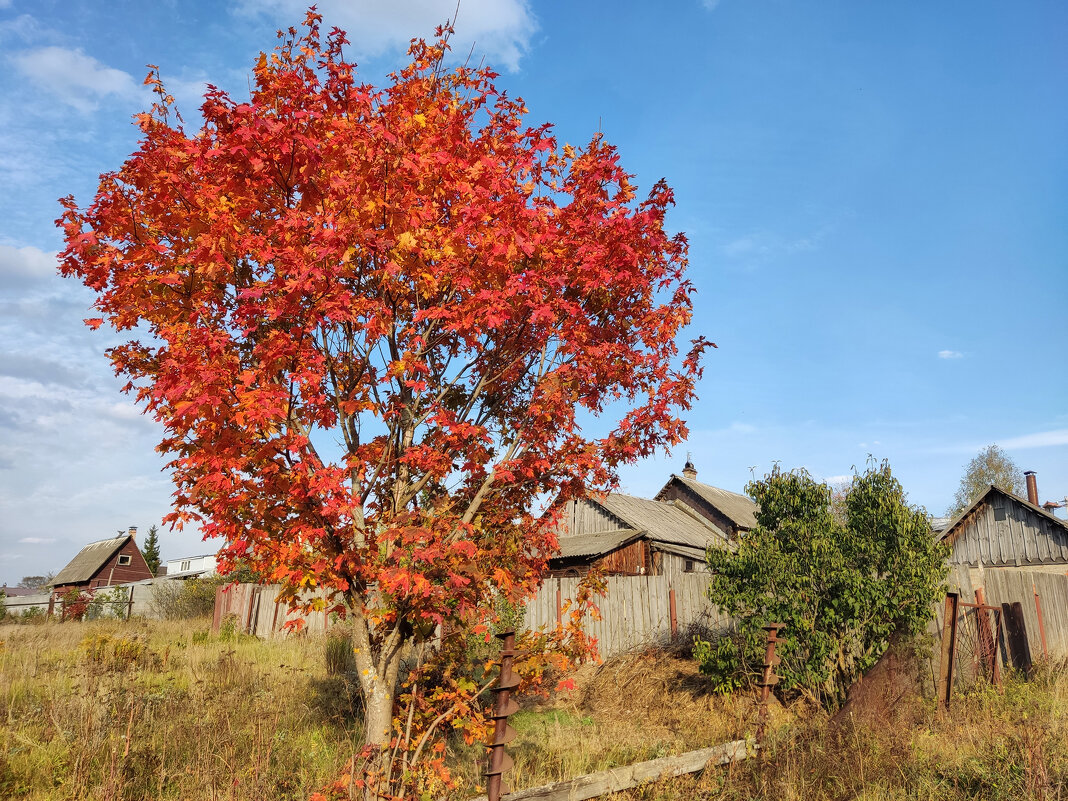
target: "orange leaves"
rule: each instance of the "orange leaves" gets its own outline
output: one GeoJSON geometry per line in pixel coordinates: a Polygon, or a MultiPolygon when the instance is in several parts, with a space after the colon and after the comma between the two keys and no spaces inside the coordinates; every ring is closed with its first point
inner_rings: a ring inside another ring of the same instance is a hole
{"type": "MultiPolygon", "coordinates": [[[[314,586],[327,604],[366,613],[375,643],[408,620],[403,637],[419,638],[440,622],[458,631],[487,620],[499,598],[515,603],[534,589],[557,542],[537,505],[611,483],[618,465],[678,440],[684,430],[679,414],[692,400],[705,342],[699,339],[680,362],[675,339],[691,317],[685,241],[663,227],[672,192],[662,182],[642,201],[613,148],[597,136],[583,149],[557,145],[549,125],[528,125],[523,104],[497,91],[490,69],[440,69],[441,44],[414,43],[411,62],[382,89],[358,84],[335,31],[324,45],[313,14],[305,31],[284,33],[279,48],[257,60],[252,96],[242,103],[211,87],[203,103],[204,128],[193,136],[166,121],[167,100],[143,122],[141,147],[115,173],[102,175],[97,195],[87,208],[63,201],[61,271],[94,289],[99,316],[85,322],[129,332],[130,341],[110,351],[116,369],[165,428],[162,442],[176,486],[174,521],[200,521],[206,535],[225,542],[224,561],[245,560],[284,585],[284,596],[299,605],[314,586]]],[[[547,645],[575,650],[588,645],[562,633],[547,645]]]]}

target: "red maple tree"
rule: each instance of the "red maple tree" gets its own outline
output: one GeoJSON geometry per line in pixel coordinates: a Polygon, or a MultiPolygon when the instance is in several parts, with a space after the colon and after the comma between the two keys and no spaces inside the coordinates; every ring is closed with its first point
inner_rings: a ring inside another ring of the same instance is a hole
{"type": "Polygon", "coordinates": [[[118,171],[103,175],[94,202],[83,210],[68,196],[59,222],[67,239],[60,270],[94,289],[101,323],[129,333],[129,341],[108,351],[116,371],[167,433],[160,444],[177,487],[171,525],[195,524],[223,542],[223,567],[239,560],[283,587],[286,600],[344,611],[352,619],[369,745],[389,743],[402,653],[444,624],[457,630],[485,618],[497,598],[517,600],[535,591],[556,542],[549,519],[537,513],[539,498],[569,498],[613,483],[617,466],[679,441],[686,431],[677,414],[691,403],[703,339],[680,357],[675,339],[692,315],[684,238],[663,228],[673,192],[661,181],[641,200],[613,148],[597,136],[583,149],[557,145],[549,126],[526,127],[524,103],[497,90],[489,68],[443,68],[447,30],[433,44],[413,43],[410,63],[381,90],[358,82],[337,29],[321,42],[318,16],[311,11],[302,31],[291,29],[274,52],[258,58],[250,100],[240,102],[214,87],[204,96],[202,129],[187,134],[155,72],[149,77],[161,100],[140,118],[141,146],[118,171]]]}

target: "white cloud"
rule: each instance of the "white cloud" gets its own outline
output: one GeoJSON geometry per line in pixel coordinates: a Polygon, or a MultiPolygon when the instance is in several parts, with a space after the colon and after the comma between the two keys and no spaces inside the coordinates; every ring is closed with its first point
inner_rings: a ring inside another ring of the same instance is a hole
{"type": "MultiPolygon", "coordinates": [[[[475,62],[484,54],[489,64],[515,71],[529,47],[530,40],[538,25],[527,0],[463,0],[456,14],[456,0],[322,0],[316,5],[323,16],[323,27],[326,31],[335,26],[345,30],[359,57],[377,56],[390,51],[404,52],[413,38],[431,39],[437,26],[456,16],[456,32],[450,41],[455,56],[465,59],[473,44],[475,62]]],[[[244,10],[269,14],[283,29],[303,19],[308,4],[306,0],[241,0],[244,10]]]]}
{"type": "Polygon", "coordinates": [[[852,474],[845,474],[841,475],[828,476],[823,479],[823,482],[829,485],[851,484],[853,478],[852,474]]]}
{"type": "Polygon", "coordinates": [[[19,248],[0,244],[0,288],[7,290],[15,288],[22,288],[45,281],[57,275],[57,267],[56,254],[47,252],[32,246],[19,248]]]}
{"type": "Polygon", "coordinates": [[[56,542],[56,538],[27,537],[19,538],[18,542],[22,544],[50,544],[56,542]]]}
{"type": "Polygon", "coordinates": [[[719,4],[720,4],[721,0],[702,0],[702,4],[705,9],[709,11],[715,10],[719,4]]]}
{"type": "Polygon", "coordinates": [[[56,96],[69,105],[83,112],[89,112],[97,108],[97,101],[102,98],[135,99],[141,94],[141,88],[131,75],[121,70],[110,68],[78,49],[73,50],[56,46],[49,46],[16,53],[12,58],[18,70],[33,82],[56,96]]]}
{"type": "Polygon", "coordinates": [[[950,350],[942,350],[938,352],[938,358],[943,359],[958,359],[963,357],[963,353],[958,351],[950,350]]]}
{"type": "Polygon", "coordinates": [[[1044,432],[1040,432],[1007,439],[998,440],[997,444],[1002,448],[1008,450],[1039,448],[1068,445],[1068,428],[1044,432]]]}

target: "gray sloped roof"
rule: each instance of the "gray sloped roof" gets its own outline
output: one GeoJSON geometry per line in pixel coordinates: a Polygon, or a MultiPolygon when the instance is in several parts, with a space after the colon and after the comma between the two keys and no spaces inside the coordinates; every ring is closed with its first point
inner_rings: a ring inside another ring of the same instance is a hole
{"type": "Polygon", "coordinates": [[[614,515],[623,520],[632,528],[645,534],[653,541],[692,547],[702,550],[715,543],[726,543],[727,537],[719,528],[679,502],[671,503],[612,493],[600,501],[601,505],[614,515]]]}
{"type": "Polygon", "coordinates": [[[555,558],[570,558],[584,556],[604,554],[617,548],[640,536],[641,532],[631,529],[620,529],[616,530],[574,536],[560,538],[558,552],[555,558]]]}
{"type": "Polygon", "coordinates": [[[84,582],[89,580],[131,538],[131,534],[124,534],[116,537],[98,541],[87,544],[53,579],[52,586],[84,582]]]}
{"type": "Polygon", "coordinates": [[[717,509],[740,528],[748,530],[756,527],[757,523],[755,514],[759,507],[754,501],[747,496],[708,485],[673,473],[665,488],[673,481],[677,481],[717,509]]]}

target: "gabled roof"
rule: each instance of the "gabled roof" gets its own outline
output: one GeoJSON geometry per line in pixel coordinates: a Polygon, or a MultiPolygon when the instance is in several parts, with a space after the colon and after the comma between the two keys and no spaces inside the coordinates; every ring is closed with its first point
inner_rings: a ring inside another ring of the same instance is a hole
{"type": "Polygon", "coordinates": [[[728,541],[725,533],[681,502],[665,502],[612,493],[599,502],[604,508],[636,530],[648,536],[652,541],[687,546],[703,550],[715,540],[728,541]]]}
{"type": "Polygon", "coordinates": [[[648,539],[654,549],[680,553],[700,560],[709,546],[733,547],[724,532],[680,501],[664,502],[615,493],[598,498],[590,498],[586,502],[598,505],[619,522],[619,527],[591,533],[560,537],[558,550],[553,559],[597,556],[608,553],[638,539],[648,539]]]}
{"type": "Polygon", "coordinates": [[[52,586],[85,582],[90,580],[111,558],[118,551],[131,539],[132,535],[127,533],[116,537],[89,543],[55,576],[52,582],[52,586]]]}
{"type": "Polygon", "coordinates": [[[757,523],[755,514],[759,507],[754,501],[747,496],[708,485],[674,473],[656,497],[660,498],[671,483],[676,481],[693,492],[718,510],[740,529],[749,530],[756,527],[757,523]]]}
{"type": "Polygon", "coordinates": [[[978,507],[985,502],[993,494],[999,494],[1012,501],[1028,509],[1068,531],[1068,522],[1057,517],[1047,510],[994,485],[990,485],[987,490],[979,496],[947,525],[943,529],[941,538],[952,544],[959,534],[961,528],[960,524],[966,518],[978,507]]]}

